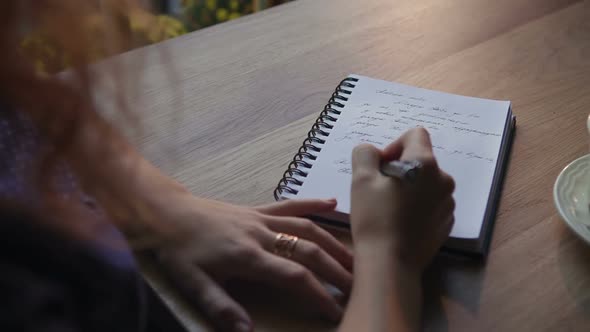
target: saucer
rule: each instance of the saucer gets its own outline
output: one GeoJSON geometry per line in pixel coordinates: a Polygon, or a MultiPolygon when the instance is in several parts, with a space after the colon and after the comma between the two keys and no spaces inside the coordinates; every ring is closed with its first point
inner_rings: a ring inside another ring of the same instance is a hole
{"type": "Polygon", "coordinates": [[[557,178],[554,187],[554,198],[557,209],[562,218],[569,227],[586,242],[590,244],[590,153],[575,160],[564,168],[557,178]]]}

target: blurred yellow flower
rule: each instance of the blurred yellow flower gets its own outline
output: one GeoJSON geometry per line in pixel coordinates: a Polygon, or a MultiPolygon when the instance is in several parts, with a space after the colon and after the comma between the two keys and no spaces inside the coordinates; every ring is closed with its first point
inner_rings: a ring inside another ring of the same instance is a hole
{"type": "Polygon", "coordinates": [[[223,8],[218,8],[216,12],[216,17],[218,21],[225,21],[227,20],[229,15],[227,9],[223,8]]]}
{"type": "Polygon", "coordinates": [[[237,11],[239,8],[239,4],[238,0],[230,0],[229,5],[229,9],[233,12],[237,11]]]}
{"type": "Polygon", "coordinates": [[[217,5],[217,1],[215,0],[207,0],[206,2],[206,6],[208,10],[213,11],[216,9],[217,5]]]}

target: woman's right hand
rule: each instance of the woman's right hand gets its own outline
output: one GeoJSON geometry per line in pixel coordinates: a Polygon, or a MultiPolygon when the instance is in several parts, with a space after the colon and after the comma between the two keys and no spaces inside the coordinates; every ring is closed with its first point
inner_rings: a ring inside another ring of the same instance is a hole
{"type": "Polygon", "coordinates": [[[452,195],[454,188],[454,180],[439,168],[434,157],[428,132],[422,128],[416,128],[407,132],[382,151],[370,145],[360,145],[354,149],[352,158],[353,176],[351,197],[352,201],[351,212],[352,234],[356,252],[368,246],[372,252],[377,248],[384,248],[391,255],[406,267],[420,273],[428,264],[447,238],[453,225],[453,213],[455,205],[452,195]],[[397,179],[385,176],[380,171],[380,162],[388,162],[394,160],[419,160],[423,166],[415,183],[405,183],[397,179]]]}

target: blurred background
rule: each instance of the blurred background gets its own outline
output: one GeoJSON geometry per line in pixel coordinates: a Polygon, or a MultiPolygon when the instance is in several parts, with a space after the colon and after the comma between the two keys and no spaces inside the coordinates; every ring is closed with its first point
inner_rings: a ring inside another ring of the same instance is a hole
{"type": "Polygon", "coordinates": [[[277,5],[291,0],[152,0],[153,6],[157,12],[179,18],[188,31],[194,30],[233,19],[277,5]]]}
{"type": "MultiPolygon", "coordinates": [[[[155,43],[216,24],[231,20],[293,0],[151,0],[151,10],[138,9],[126,14],[123,20],[131,32],[133,42],[131,48],[144,46],[155,43]]],[[[63,70],[69,66],[68,55],[60,52],[60,47],[44,36],[43,31],[32,31],[22,43],[24,54],[35,60],[38,71],[46,73],[55,73],[63,70]]],[[[94,25],[96,32],[100,34],[100,27],[105,25],[104,18],[97,14],[96,17],[87,17],[88,29],[92,30],[94,25]]],[[[93,56],[93,61],[98,61],[104,57],[114,55],[98,48],[93,56]]]]}

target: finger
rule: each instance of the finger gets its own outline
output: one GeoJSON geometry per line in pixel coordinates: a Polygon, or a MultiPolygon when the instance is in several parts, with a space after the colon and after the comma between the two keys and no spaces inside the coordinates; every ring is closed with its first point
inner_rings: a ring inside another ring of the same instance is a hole
{"type": "Polygon", "coordinates": [[[291,259],[306,267],[326,282],[335,286],[345,294],[349,294],[352,286],[352,274],[348,271],[331,256],[315,243],[303,239],[299,239],[294,250],[293,255],[291,259]]]}
{"type": "Polygon", "coordinates": [[[382,157],[383,160],[387,162],[395,160],[399,160],[404,149],[404,141],[406,133],[404,133],[404,134],[384,148],[381,153],[382,157]]]}
{"type": "Polygon", "coordinates": [[[455,189],[455,182],[453,178],[447,173],[442,170],[440,170],[441,176],[442,187],[445,193],[453,193],[455,189]]]}
{"type": "Polygon", "coordinates": [[[395,160],[399,159],[404,160],[421,160],[430,158],[432,155],[432,146],[430,136],[425,128],[419,127],[407,131],[395,141],[387,146],[385,148],[382,152],[382,158],[387,161],[395,160]]]}
{"type": "Polygon", "coordinates": [[[360,144],[353,149],[352,156],[352,160],[353,178],[358,177],[364,178],[365,177],[371,177],[376,176],[379,172],[379,168],[381,160],[381,152],[375,147],[369,144],[360,144]]]}
{"type": "Polygon", "coordinates": [[[285,200],[257,207],[255,209],[262,213],[277,216],[297,216],[308,215],[331,211],[335,208],[337,203],[335,199],[298,199],[294,200],[285,200]]]}
{"type": "Polygon", "coordinates": [[[261,281],[289,291],[301,297],[301,299],[310,305],[310,308],[334,321],[338,321],[342,315],[342,309],[337,302],[328,292],[322,283],[307,269],[298,263],[283,258],[267,252],[260,260],[253,264],[251,269],[243,270],[244,276],[252,281],[261,281]]]}
{"type": "Polygon", "coordinates": [[[439,220],[446,220],[449,216],[454,214],[453,213],[455,208],[455,202],[453,197],[449,195],[448,197],[444,199],[441,203],[440,202],[437,208],[436,208],[434,216],[439,220]]]}
{"type": "MultiPolygon", "coordinates": [[[[345,294],[349,293],[352,282],[352,276],[350,272],[345,269],[343,265],[338,262],[317,244],[300,237],[292,250],[292,255],[291,259],[299,263],[307,268],[325,281],[335,286],[345,294]]],[[[263,248],[272,253],[275,248],[277,235],[269,231],[266,237],[268,238],[262,242],[263,248]]]]}
{"type": "Polygon", "coordinates": [[[440,212],[441,210],[441,215],[443,218],[447,218],[447,217],[452,215],[455,210],[455,199],[453,199],[453,196],[449,196],[441,205],[440,212]]]}
{"type": "Polygon", "coordinates": [[[443,221],[442,219],[442,224],[439,233],[438,243],[443,244],[448,238],[454,224],[454,214],[450,213],[452,214],[446,216],[446,217],[443,221]]]}
{"type": "Polygon", "coordinates": [[[419,160],[425,162],[429,162],[434,159],[433,155],[432,146],[429,133],[425,128],[419,127],[420,128],[415,128],[409,131],[407,136],[405,138],[404,146],[404,150],[400,156],[400,160],[419,160]]]}
{"type": "Polygon", "coordinates": [[[454,223],[454,216],[455,202],[452,196],[449,196],[439,207],[436,215],[436,219],[438,224],[438,228],[441,232],[442,240],[446,240],[451,230],[454,223]]]}
{"type": "Polygon", "coordinates": [[[214,281],[203,271],[194,265],[180,262],[175,262],[173,267],[174,273],[168,273],[175,283],[188,298],[200,308],[206,317],[214,324],[216,328],[222,331],[241,332],[253,331],[253,326],[250,318],[244,309],[236,302],[214,281]]]}
{"type": "Polygon", "coordinates": [[[308,219],[292,217],[271,217],[266,223],[270,230],[298,236],[298,237],[306,239],[317,244],[340,263],[347,270],[352,271],[353,259],[351,251],[331,234],[308,219]]]}

